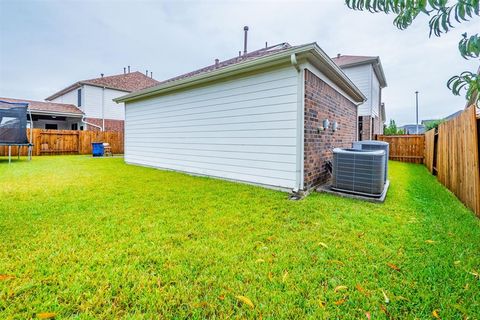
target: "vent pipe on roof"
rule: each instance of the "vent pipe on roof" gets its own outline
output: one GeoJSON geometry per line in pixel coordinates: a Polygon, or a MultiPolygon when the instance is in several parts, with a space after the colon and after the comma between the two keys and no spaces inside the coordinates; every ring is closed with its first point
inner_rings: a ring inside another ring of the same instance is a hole
{"type": "Polygon", "coordinates": [[[150,72],[150,78],[153,78],[153,72],[150,72]]]}
{"type": "Polygon", "coordinates": [[[124,74],[126,74],[126,67],[122,68],[124,69],[124,74]]]}
{"type": "Polygon", "coordinates": [[[268,48],[268,42],[265,42],[265,48],[268,48]]]}
{"type": "Polygon", "coordinates": [[[128,66],[128,73],[130,73],[130,66],[128,66]]]}
{"type": "Polygon", "coordinates": [[[246,26],[244,28],[244,55],[247,54],[247,36],[249,28],[250,27],[246,26]]]}
{"type": "Polygon", "coordinates": [[[239,51],[239,57],[241,57],[241,51],[239,51]]]}
{"type": "Polygon", "coordinates": [[[101,72],[101,78],[105,77],[104,76],[103,72],[102,74],[101,72]]]}
{"type": "Polygon", "coordinates": [[[339,52],[337,55],[337,58],[340,58],[341,54],[339,52]]]}
{"type": "Polygon", "coordinates": [[[145,75],[148,77],[148,70],[147,68],[145,75]]]}
{"type": "Polygon", "coordinates": [[[215,68],[218,68],[219,64],[219,59],[217,59],[219,58],[215,59],[215,68]]]}

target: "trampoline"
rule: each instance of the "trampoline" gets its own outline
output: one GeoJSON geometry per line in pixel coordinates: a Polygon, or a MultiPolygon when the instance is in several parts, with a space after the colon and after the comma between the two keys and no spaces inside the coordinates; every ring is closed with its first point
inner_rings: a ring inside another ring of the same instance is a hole
{"type": "MultiPolygon", "coordinates": [[[[20,156],[20,147],[28,147],[28,160],[31,160],[33,144],[28,141],[27,134],[27,121],[30,122],[30,128],[33,128],[32,119],[30,112],[28,108],[28,103],[14,103],[0,100],[0,146],[8,146],[8,159],[11,164],[11,148],[16,146],[18,151],[18,159],[20,156]],[[27,114],[30,116],[27,120],[27,114]]],[[[32,141],[32,129],[30,132],[30,141],[32,141]]]]}

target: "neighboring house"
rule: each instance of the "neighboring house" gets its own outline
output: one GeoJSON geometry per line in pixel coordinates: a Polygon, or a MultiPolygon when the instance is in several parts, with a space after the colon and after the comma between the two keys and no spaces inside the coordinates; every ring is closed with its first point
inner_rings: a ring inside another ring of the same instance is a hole
{"type": "Polygon", "coordinates": [[[366,102],[359,106],[358,113],[359,130],[358,135],[358,140],[365,140],[374,139],[374,134],[383,134],[384,123],[386,121],[385,106],[382,102],[382,89],[387,86],[386,80],[382,65],[379,57],[343,55],[338,54],[333,60],[354,83],[362,92],[367,98],[366,102]]]}
{"type": "Polygon", "coordinates": [[[21,99],[6,98],[0,97],[0,100],[11,102],[28,102],[28,107],[32,116],[33,124],[33,128],[68,130],[82,130],[83,123],[82,119],[84,115],[83,111],[74,105],[70,104],[57,103],[37,101],[21,99]]]}
{"type": "Polygon", "coordinates": [[[316,43],[297,46],[282,43],[221,62],[217,60],[213,65],[163,82],[155,86],[113,100],[125,104],[125,159],[127,163],[168,169],[250,183],[288,190],[305,190],[329,180],[328,161],[332,159],[332,149],[336,147],[351,147],[357,136],[357,105],[365,101],[365,96],[316,43]]]}
{"type": "Polygon", "coordinates": [[[72,124],[69,129],[101,130],[108,131],[124,131],[124,107],[113,102],[113,99],[131,92],[157,85],[159,82],[138,71],[134,72],[126,72],[126,69],[123,74],[108,76],[92,79],[79,81],[44,99],[50,102],[72,105],[76,106],[83,112],[84,116],[80,124],[76,126],[72,124]]]}
{"type": "Polygon", "coordinates": [[[405,134],[421,134],[425,132],[425,125],[421,124],[418,125],[418,133],[417,130],[417,125],[415,124],[409,124],[405,125],[398,128],[404,130],[405,134]]]}

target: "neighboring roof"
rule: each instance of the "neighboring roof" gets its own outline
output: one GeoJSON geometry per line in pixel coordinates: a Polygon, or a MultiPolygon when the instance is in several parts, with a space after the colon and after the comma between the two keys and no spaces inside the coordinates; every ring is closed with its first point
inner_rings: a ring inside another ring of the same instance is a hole
{"type": "Polygon", "coordinates": [[[157,85],[159,81],[149,77],[142,73],[138,71],[134,72],[116,75],[97,78],[79,81],[61,90],[46,98],[45,100],[51,101],[57,97],[80,87],[85,84],[99,87],[103,87],[116,90],[127,92],[132,92],[140,90],[157,85]]]}
{"type": "Polygon", "coordinates": [[[328,77],[352,98],[355,102],[362,102],[367,99],[362,93],[343,72],[325,53],[316,43],[312,43],[298,46],[292,46],[287,43],[281,43],[281,44],[261,49],[224,61],[213,64],[208,66],[167,80],[162,82],[156,86],[142,90],[114,99],[117,103],[165,93],[198,84],[217,80],[262,68],[287,63],[297,64],[297,60],[304,59],[310,61],[315,65],[328,77]]]}
{"type": "Polygon", "coordinates": [[[373,67],[382,88],[386,87],[387,85],[386,79],[380,59],[378,56],[365,56],[343,55],[338,55],[332,59],[335,63],[343,69],[344,68],[354,67],[359,65],[372,64],[373,67]]]}
{"type": "MultiPolygon", "coordinates": [[[[400,126],[399,129],[401,129],[405,131],[405,133],[410,134],[415,134],[416,132],[416,124],[407,124],[409,125],[400,126]]],[[[425,132],[425,126],[420,124],[418,126],[418,134],[421,134],[425,132]]]]}
{"type": "Polygon", "coordinates": [[[28,103],[28,106],[31,112],[35,114],[50,114],[78,116],[82,116],[83,112],[73,104],[68,104],[47,102],[37,101],[32,100],[20,99],[8,98],[0,97],[0,100],[16,103],[28,103]]]}
{"type": "Polygon", "coordinates": [[[450,120],[454,118],[455,118],[461,114],[464,110],[458,110],[458,111],[445,117],[443,120],[450,120]]]}
{"type": "Polygon", "coordinates": [[[430,119],[422,120],[421,123],[425,125],[431,122],[440,121],[447,121],[455,118],[461,114],[464,110],[459,110],[443,118],[439,119],[430,119]]]}
{"type": "Polygon", "coordinates": [[[203,68],[190,72],[171,78],[161,82],[161,84],[169,82],[192,77],[196,75],[224,68],[228,66],[249,60],[255,59],[278,52],[288,49],[293,47],[287,42],[264,48],[248,53],[245,55],[240,55],[236,57],[223,61],[218,61],[218,64],[213,64],[203,68]]]}

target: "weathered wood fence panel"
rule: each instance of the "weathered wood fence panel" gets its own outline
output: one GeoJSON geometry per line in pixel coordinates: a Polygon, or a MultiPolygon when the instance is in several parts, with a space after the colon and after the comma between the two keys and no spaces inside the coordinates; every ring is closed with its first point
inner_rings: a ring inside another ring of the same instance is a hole
{"type": "Polygon", "coordinates": [[[436,131],[437,130],[433,129],[425,133],[425,146],[424,159],[424,163],[429,171],[433,174],[434,168],[434,163],[435,147],[436,131]]]}
{"type": "Polygon", "coordinates": [[[393,136],[379,135],[377,136],[377,140],[388,142],[390,146],[390,151],[389,159],[398,161],[416,163],[423,163],[424,153],[424,142],[425,138],[423,134],[413,135],[398,135],[393,136]]]}
{"type": "Polygon", "coordinates": [[[437,163],[436,165],[438,180],[456,195],[464,204],[470,208],[480,216],[480,178],[479,155],[478,122],[475,107],[471,106],[459,116],[447,122],[440,124],[438,130],[437,163]]]}
{"type": "MultiPolygon", "coordinates": [[[[123,154],[124,150],[124,137],[122,132],[81,131],[67,130],[55,130],[33,129],[32,133],[34,146],[32,152],[33,156],[46,155],[85,154],[91,154],[92,150],[91,142],[106,142],[111,144],[113,154],[123,154]]],[[[4,146],[0,146],[0,156],[4,156],[8,155],[8,147],[4,146]]],[[[20,155],[27,156],[27,147],[20,148],[20,155]]],[[[12,146],[12,155],[17,156],[17,148],[12,146]]],[[[30,129],[27,129],[27,135],[30,139],[30,129]]]]}

